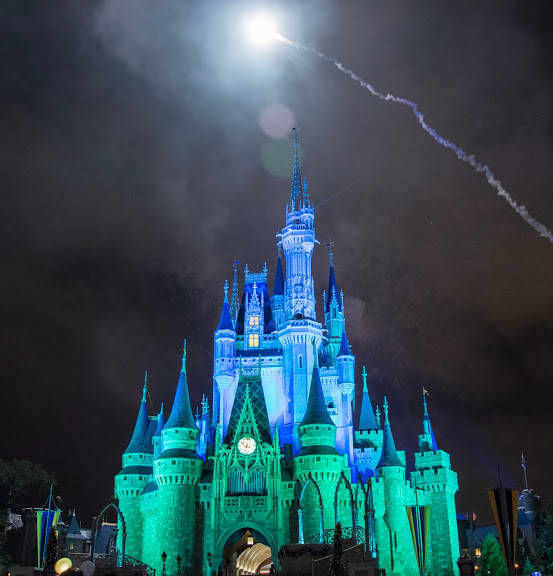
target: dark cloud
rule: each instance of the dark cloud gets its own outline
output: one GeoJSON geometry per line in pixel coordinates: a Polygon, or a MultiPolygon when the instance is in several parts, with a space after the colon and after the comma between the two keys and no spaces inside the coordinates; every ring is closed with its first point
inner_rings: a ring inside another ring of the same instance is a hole
{"type": "MultiPolygon", "coordinates": [[[[285,104],[298,121],[311,194],[317,204],[359,179],[349,190],[316,210],[317,236],[322,243],[332,235],[339,286],[344,289],[348,333],[359,367],[366,365],[374,405],[388,395],[397,446],[412,452],[421,426],[421,387],[429,389],[433,426],[460,477],[459,509],[487,509],[483,488],[494,482],[498,462],[513,485],[522,483],[518,451],[525,449],[530,482],[540,494],[551,490],[551,468],[541,449],[553,441],[550,422],[553,330],[553,250],[477,174],[425,134],[407,109],[380,101],[316,57],[279,45],[267,51],[254,50],[243,40],[242,18],[260,3],[182,2],[59,2],[54,10],[43,2],[7,2],[1,23],[0,164],[2,179],[0,242],[2,261],[0,354],[4,381],[3,456],[29,457],[57,472],[68,505],[79,507],[90,517],[107,499],[138,409],[144,372],[148,369],[153,404],[171,403],[177,378],[183,337],[188,341],[192,402],[211,392],[212,334],[218,319],[224,279],[231,279],[234,258],[254,269],[275,265],[275,233],[283,222],[290,181],[269,175],[261,155],[267,140],[257,121],[266,105],[285,104]]],[[[331,54],[379,88],[417,101],[430,124],[491,167],[515,199],[549,227],[553,226],[552,10],[547,1],[490,0],[484,3],[402,2],[398,3],[312,1],[289,6],[275,3],[283,34],[331,54]]],[[[328,259],[318,248],[313,263],[319,300],[326,283],[328,259]]]]}

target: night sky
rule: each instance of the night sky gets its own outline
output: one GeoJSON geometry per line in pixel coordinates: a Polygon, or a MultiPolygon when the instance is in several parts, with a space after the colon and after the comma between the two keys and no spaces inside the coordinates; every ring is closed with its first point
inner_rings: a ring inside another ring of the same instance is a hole
{"type": "MultiPolygon", "coordinates": [[[[275,104],[289,108],[300,129],[303,164],[315,205],[359,179],[358,183],[316,211],[317,247],[313,259],[319,319],[329,270],[325,244],[332,237],[338,286],[344,291],[348,335],[356,360],[359,401],[364,364],[374,406],[387,394],[396,446],[413,454],[422,428],[422,385],[429,390],[429,410],[439,446],[449,452],[459,479],[458,509],[489,519],[486,488],[497,482],[497,463],[508,485],[523,484],[520,453],[524,449],[530,485],[541,495],[551,493],[553,426],[553,246],[531,229],[479,175],[430,138],[407,108],[377,100],[349,78],[316,57],[279,43],[265,48],[253,47],[243,36],[243,17],[264,7],[261,2],[185,1],[26,2],[4,0],[0,28],[0,173],[1,195],[0,363],[2,378],[1,457],[29,458],[57,474],[65,509],[74,506],[85,522],[109,500],[137,414],[146,369],[155,411],[163,400],[169,410],[178,379],[183,339],[187,338],[189,383],[194,408],[212,388],[212,336],[218,322],[225,278],[231,282],[234,259],[259,272],[266,260],[272,283],[277,256],[275,233],[282,227],[290,188],[292,140],[269,138],[260,125],[260,116],[275,104]]],[[[378,88],[416,101],[433,127],[490,166],[514,198],[551,229],[553,225],[553,12],[550,0],[488,0],[484,2],[311,0],[271,6],[284,35],[335,57],[378,88]]]]}

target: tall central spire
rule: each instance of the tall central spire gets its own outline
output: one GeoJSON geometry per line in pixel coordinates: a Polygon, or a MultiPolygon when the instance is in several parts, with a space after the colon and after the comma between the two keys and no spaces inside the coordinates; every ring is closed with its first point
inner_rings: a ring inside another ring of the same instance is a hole
{"type": "Polygon", "coordinates": [[[294,166],[293,171],[291,191],[290,210],[293,211],[300,208],[299,204],[301,201],[302,190],[301,169],[299,155],[298,132],[297,127],[294,127],[294,166]]]}

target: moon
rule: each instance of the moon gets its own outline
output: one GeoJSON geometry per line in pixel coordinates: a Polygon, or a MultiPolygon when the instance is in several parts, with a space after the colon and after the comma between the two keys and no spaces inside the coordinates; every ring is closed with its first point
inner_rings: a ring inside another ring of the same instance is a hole
{"type": "Polygon", "coordinates": [[[266,16],[258,16],[248,20],[246,26],[249,38],[254,43],[258,45],[262,45],[270,43],[279,37],[279,35],[277,31],[275,22],[266,16]]]}

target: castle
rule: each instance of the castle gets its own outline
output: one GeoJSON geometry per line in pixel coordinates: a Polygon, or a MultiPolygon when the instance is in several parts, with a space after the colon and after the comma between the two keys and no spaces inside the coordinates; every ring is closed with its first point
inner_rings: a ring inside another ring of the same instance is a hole
{"type": "Polygon", "coordinates": [[[163,411],[156,416],[148,415],[144,392],[132,438],[122,457],[122,469],[115,477],[115,494],[126,523],[125,553],[171,575],[268,573],[271,564],[279,570],[279,549],[287,544],[327,542],[338,519],[346,536],[364,544],[367,556],[375,557],[388,574],[448,576],[457,572],[459,552],[455,504],[457,475],[451,468],[449,454],[438,449],[424,398],[423,426],[414,458],[414,470],[406,474],[406,454],[395,449],[391,423],[397,417],[384,398],[383,411],[372,409],[364,368],[362,402],[358,426],[354,425],[353,402],[356,384],[355,361],[346,335],[344,295],[338,288],[331,252],[328,292],[323,292],[323,322],[317,321],[314,279],[311,274],[311,259],[316,242],[314,208],[301,172],[296,131],[291,194],[284,227],[278,237],[279,253],[271,295],[266,270],[256,273],[246,270],[240,303],[236,267],[230,303],[226,281],[220,319],[214,335],[213,391],[212,414],[206,399],[202,402],[202,414],[192,415],[186,372],[186,347],[171,413],[165,423],[163,411]]]}

